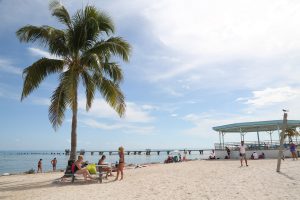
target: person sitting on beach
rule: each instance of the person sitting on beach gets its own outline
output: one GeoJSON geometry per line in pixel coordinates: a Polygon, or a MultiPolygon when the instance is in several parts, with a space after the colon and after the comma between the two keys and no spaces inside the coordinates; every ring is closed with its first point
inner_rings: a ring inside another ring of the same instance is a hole
{"type": "Polygon", "coordinates": [[[38,172],[42,173],[42,160],[41,158],[38,162],[38,168],[37,173],[40,173],[38,172]]]}
{"type": "Polygon", "coordinates": [[[251,159],[258,159],[258,154],[255,152],[253,152],[251,156],[251,159]]]}
{"type": "Polygon", "coordinates": [[[166,163],[172,163],[173,161],[173,157],[169,155],[168,158],[163,162],[166,163]]]}
{"type": "Polygon", "coordinates": [[[54,173],[56,170],[57,159],[55,157],[51,162],[53,169],[54,173]]]}
{"type": "Polygon", "coordinates": [[[124,153],[124,149],[123,147],[119,147],[118,152],[119,150],[119,163],[117,169],[117,175],[115,181],[118,180],[119,175],[121,172],[121,178],[120,180],[124,179],[123,178],[123,171],[125,163],[124,153]]]}
{"type": "Polygon", "coordinates": [[[248,166],[246,156],[246,144],[245,146],[244,141],[241,141],[241,145],[239,147],[240,158],[241,168],[243,165],[243,158],[245,160],[246,166],[248,166]]]}
{"type": "Polygon", "coordinates": [[[82,167],[83,162],[84,163],[83,161],[84,159],[82,155],[79,155],[78,158],[79,159],[74,162],[74,174],[82,174],[84,176],[84,180],[87,180],[87,178],[92,179],[92,178],[88,170],[84,167],[82,167]]]}
{"type": "Polygon", "coordinates": [[[216,159],[215,152],[213,149],[209,157],[209,159],[216,159]]]}
{"type": "Polygon", "coordinates": [[[261,155],[259,155],[259,159],[265,159],[265,153],[264,155],[263,151],[261,155]]]}
{"type": "MultiPolygon", "coordinates": [[[[101,170],[105,172],[106,172],[106,179],[109,175],[112,176],[112,168],[108,166],[104,161],[106,158],[105,154],[104,156],[103,154],[101,158],[98,162],[98,165],[107,165],[107,166],[105,166],[101,167],[101,170]]],[[[98,171],[100,172],[100,166],[98,171]]]]}

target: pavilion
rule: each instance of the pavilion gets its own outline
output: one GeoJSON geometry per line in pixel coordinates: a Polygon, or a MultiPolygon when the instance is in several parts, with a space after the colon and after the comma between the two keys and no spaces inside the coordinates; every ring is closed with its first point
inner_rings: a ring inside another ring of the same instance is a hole
{"type": "MultiPolygon", "coordinates": [[[[283,124],[283,120],[272,120],[270,121],[265,121],[249,122],[237,123],[219,126],[213,127],[213,129],[219,133],[219,143],[215,143],[215,150],[224,150],[226,146],[228,147],[232,147],[233,149],[239,145],[239,143],[228,142],[224,143],[224,135],[228,133],[239,133],[241,141],[244,141],[245,134],[252,132],[257,132],[257,141],[253,142],[249,142],[245,141],[245,144],[253,150],[268,149],[277,149],[279,146],[279,142],[272,140],[272,133],[276,133],[280,134],[283,124]],[[267,133],[271,136],[269,141],[260,141],[260,133],[263,132],[267,133]]],[[[288,120],[287,123],[288,128],[295,129],[300,127],[300,120],[288,120]]],[[[298,142],[296,136],[296,144],[298,142]]]]}

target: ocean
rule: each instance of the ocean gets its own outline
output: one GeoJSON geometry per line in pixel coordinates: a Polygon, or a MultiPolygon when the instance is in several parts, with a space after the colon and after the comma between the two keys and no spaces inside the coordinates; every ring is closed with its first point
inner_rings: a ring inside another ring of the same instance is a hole
{"type": "MultiPolygon", "coordinates": [[[[39,159],[43,159],[43,172],[51,171],[52,169],[51,161],[55,156],[57,160],[57,169],[65,169],[68,161],[69,157],[68,155],[63,155],[64,151],[0,151],[0,176],[4,173],[16,174],[17,173],[22,173],[31,169],[37,170],[37,164],[39,159]]],[[[125,155],[125,160],[126,164],[140,164],[159,163],[163,163],[168,156],[166,152],[162,152],[158,156],[156,152],[153,152],[149,155],[142,154],[140,155],[125,155]]],[[[197,151],[192,151],[191,154],[187,154],[187,159],[207,159],[211,151],[204,151],[202,155],[197,151]]],[[[90,163],[97,163],[101,156],[96,152],[92,156],[91,153],[86,152],[84,156],[84,160],[90,163]]],[[[111,155],[104,153],[106,156],[106,163],[116,163],[118,160],[118,155],[111,155]]],[[[183,152],[180,154],[183,155],[183,152]]]]}

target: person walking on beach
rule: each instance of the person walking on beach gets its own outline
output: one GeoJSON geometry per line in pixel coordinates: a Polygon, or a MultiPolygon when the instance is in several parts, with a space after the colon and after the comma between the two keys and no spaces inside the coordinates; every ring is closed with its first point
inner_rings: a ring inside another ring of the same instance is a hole
{"type": "Polygon", "coordinates": [[[184,150],[183,157],[183,161],[187,161],[187,152],[188,151],[184,150]]]}
{"type": "Polygon", "coordinates": [[[248,166],[247,162],[246,153],[246,144],[245,146],[244,141],[241,141],[241,145],[239,147],[240,158],[241,168],[243,165],[243,158],[245,160],[246,166],[248,166]]]}
{"type": "Polygon", "coordinates": [[[298,161],[298,158],[296,152],[296,145],[292,142],[290,145],[290,150],[293,160],[297,159],[298,161]]]}
{"type": "Polygon", "coordinates": [[[51,162],[53,168],[53,172],[57,171],[56,170],[57,159],[55,157],[51,162]]]}
{"type": "Polygon", "coordinates": [[[42,160],[41,158],[38,162],[38,166],[37,173],[40,173],[38,172],[42,173],[42,160]]]}
{"type": "Polygon", "coordinates": [[[226,145],[226,148],[228,159],[230,159],[230,150],[226,145]]]}
{"type": "Polygon", "coordinates": [[[121,145],[118,150],[119,150],[119,163],[117,167],[117,175],[115,181],[118,180],[119,175],[121,172],[121,178],[120,180],[124,179],[123,178],[123,171],[125,163],[124,154],[124,149],[121,145]]]}

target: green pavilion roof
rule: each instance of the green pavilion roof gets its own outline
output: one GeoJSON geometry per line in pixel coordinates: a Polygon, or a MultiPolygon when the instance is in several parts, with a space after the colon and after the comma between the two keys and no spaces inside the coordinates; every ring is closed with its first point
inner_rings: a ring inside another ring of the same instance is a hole
{"type": "MultiPolygon", "coordinates": [[[[257,132],[266,131],[272,131],[276,130],[281,129],[283,122],[283,120],[273,120],[269,121],[263,121],[251,122],[237,123],[219,126],[213,127],[213,130],[220,132],[233,132],[231,133],[239,132],[237,133],[244,132],[257,132]]],[[[288,128],[295,128],[300,127],[300,120],[288,120],[288,128]]]]}

